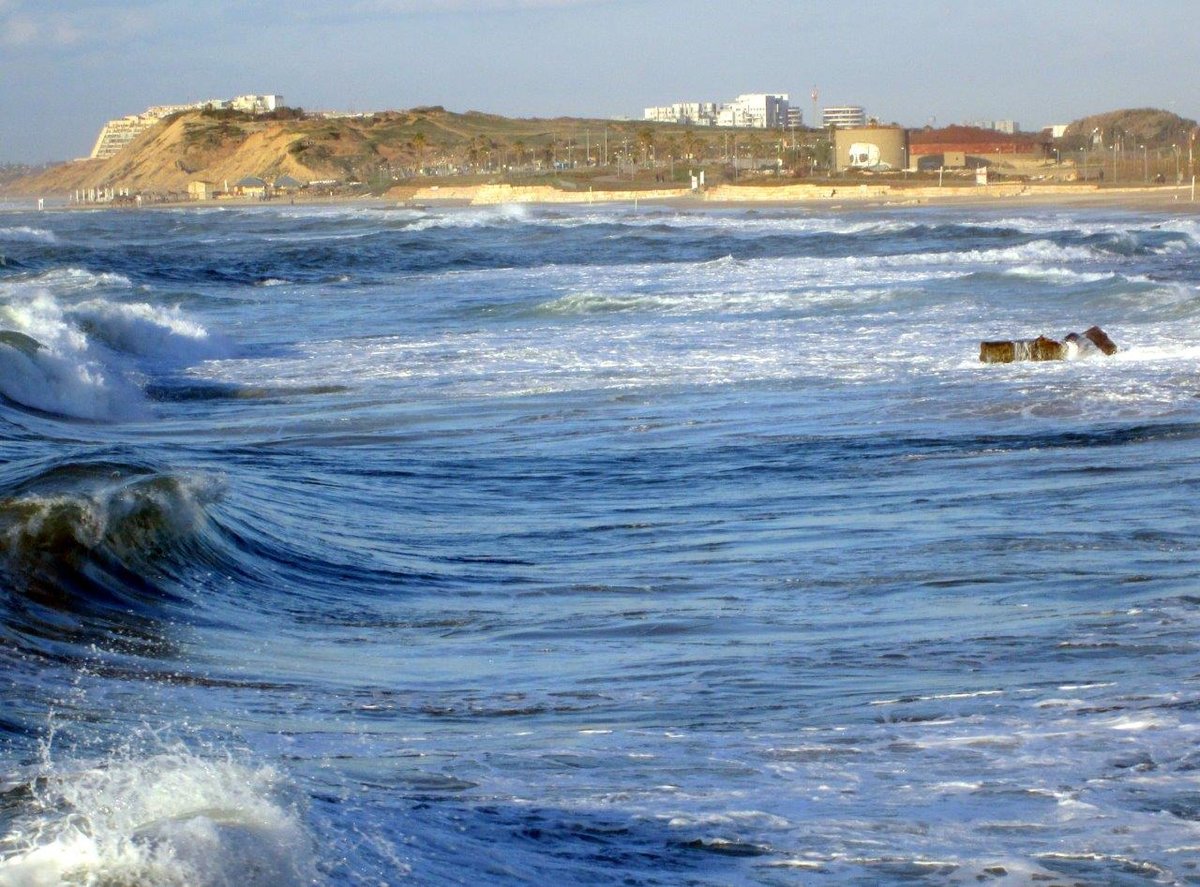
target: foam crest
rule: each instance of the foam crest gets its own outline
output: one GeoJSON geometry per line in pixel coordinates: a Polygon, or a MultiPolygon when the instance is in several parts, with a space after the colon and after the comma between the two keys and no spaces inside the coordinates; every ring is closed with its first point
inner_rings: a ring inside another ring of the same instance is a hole
{"type": "Polygon", "coordinates": [[[49,413],[96,421],[136,417],[143,411],[143,396],[129,357],[180,366],[215,356],[224,351],[226,344],[183,315],[178,308],[164,308],[142,303],[125,304],[93,299],[66,309],[46,290],[21,291],[0,308],[0,394],[19,404],[49,413]]]}
{"type": "Polygon", "coordinates": [[[32,277],[14,281],[0,287],[0,293],[15,286],[25,288],[32,286],[43,287],[58,293],[68,294],[88,291],[101,288],[124,289],[132,289],[132,281],[124,275],[110,272],[95,273],[84,269],[67,267],[54,269],[32,277]]]}
{"type": "Polygon", "coordinates": [[[445,228],[464,229],[502,226],[506,224],[527,222],[532,220],[533,214],[529,208],[520,204],[503,204],[492,208],[425,216],[416,220],[405,226],[405,231],[420,231],[445,228]]]}
{"type": "Polygon", "coordinates": [[[148,358],[168,359],[175,363],[186,363],[219,355],[226,346],[202,326],[186,317],[177,307],[165,308],[143,303],[128,304],[94,300],[69,308],[65,315],[90,337],[116,350],[148,358]]]}
{"type": "Polygon", "coordinates": [[[57,237],[53,232],[48,230],[29,226],[0,227],[0,240],[17,241],[27,241],[47,243],[57,243],[57,237]]]}
{"type": "Polygon", "coordinates": [[[79,418],[97,420],[135,415],[138,410],[139,392],[135,386],[91,354],[86,334],[67,321],[59,304],[47,294],[39,293],[31,298],[0,307],[0,325],[32,339],[34,344],[26,349],[0,345],[0,394],[22,405],[47,412],[79,418]]]}
{"type": "Polygon", "coordinates": [[[288,799],[289,785],[272,767],[252,767],[229,760],[207,760],[179,749],[145,757],[116,760],[91,768],[51,773],[27,786],[31,796],[0,843],[0,882],[15,887],[34,887],[70,883],[105,885],[155,884],[164,887],[215,887],[235,884],[250,887],[313,883],[317,878],[314,847],[301,818],[288,799]]]}
{"type": "Polygon", "coordinates": [[[158,553],[199,532],[207,519],[207,507],[222,495],[225,481],[219,476],[199,474],[195,475],[148,475],[131,479],[111,481],[94,489],[83,489],[53,494],[31,494],[0,500],[0,549],[8,561],[26,569],[48,559],[56,565],[75,565],[97,550],[128,564],[158,553]]]}

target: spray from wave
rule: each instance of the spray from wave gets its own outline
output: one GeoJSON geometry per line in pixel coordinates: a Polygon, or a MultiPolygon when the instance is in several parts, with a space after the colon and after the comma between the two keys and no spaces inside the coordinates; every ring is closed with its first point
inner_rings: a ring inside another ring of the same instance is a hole
{"type": "Polygon", "coordinates": [[[12,820],[6,836],[0,840],[0,883],[20,887],[68,884],[176,887],[269,887],[317,883],[314,848],[289,785],[275,769],[223,759],[209,760],[182,748],[168,748],[145,756],[126,752],[100,764],[70,769],[46,764],[38,778],[14,786],[0,796],[0,810],[12,820]]]}
{"type": "Polygon", "coordinates": [[[94,300],[66,307],[46,290],[20,291],[0,307],[0,395],[17,404],[51,414],[96,421],[133,418],[141,414],[144,402],[140,381],[142,364],[155,368],[185,366],[223,353],[227,345],[177,310],[143,303],[124,303],[94,300]]]}

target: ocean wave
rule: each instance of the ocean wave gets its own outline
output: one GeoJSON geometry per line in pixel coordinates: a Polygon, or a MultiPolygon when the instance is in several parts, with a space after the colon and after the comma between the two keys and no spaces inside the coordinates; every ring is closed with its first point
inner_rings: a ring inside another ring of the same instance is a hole
{"type": "Polygon", "coordinates": [[[485,228],[540,221],[533,209],[521,204],[503,204],[498,206],[482,209],[424,215],[404,225],[404,231],[421,231],[445,228],[485,228]]]}
{"type": "Polygon", "coordinates": [[[18,887],[73,883],[99,885],[158,885],[162,887],[271,887],[282,884],[311,884],[317,880],[315,847],[297,808],[294,792],[278,770],[224,759],[206,759],[179,747],[144,756],[127,753],[95,765],[73,768],[45,765],[37,778],[6,793],[20,797],[6,835],[0,843],[0,882],[18,887]]]}
{"type": "Polygon", "coordinates": [[[1119,276],[1114,272],[1083,272],[1059,266],[1048,266],[1032,264],[1027,264],[1005,269],[1002,273],[1009,276],[1053,281],[1071,284],[1079,283],[1084,284],[1115,280],[1119,276]]]}
{"type": "Polygon", "coordinates": [[[20,485],[17,494],[0,499],[0,552],[10,567],[16,565],[26,574],[32,565],[75,567],[98,554],[132,565],[152,559],[197,533],[206,521],[207,507],[219,499],[225,486],[221,476],[201,474],[162,474],[139,466],[101,462],[60,464],[20,485]]]}
{"type": "Polygon", "coordinates": [[[817,308],[887,302],[901,299],[904,294],[896,290],[877,287],[827,287],[784,290],[751,288],[742,290],[688,291],[672,291],[651,293],[583,291],[573,292],[542,304],[535,313],[570,316],[647,312],[668,316],[679,316],[714,313],[745,315],[750,314],[803,312],[817,308]]]}
{"type": "Polygon", "coordinates": [[[166,360],[175,365],[221,356],[227,352],[228,344],[199,324],[185,316],[178,308],[168,308],[142,303],[119,303],[95,300],[79,304],[68,309],[64,316],[75,322],[89,337],[115,350],[143,357],[166,360]]]}
{"type": "Polygon", "coordinates": [[[57,268],[31,276],[12,278],[0,284],[0,293],[7,291],[15,294],[33,287],[45,288],[59,294],[70,294],[104,287],[116,289],[132,289],[132,282],[126,275],[110,272],[97,273],[82,268],[66,267],[57,268]]]}
{"type": "Polygon", "coordinates": [[[0,609],[5,628],[26,649],[42,649],[44,641],[64,640],[75,644],[112,643],[122,650],[160,655],[164,650],[160,624],[165,617],[164,604],[181,604],[188,588],[187,580],[197,569],[230,572],[218,538],[210,533],[210,507],[224,495],[224,477],[216,474],[159,472],[143,465],[98,461],[57,464],[10,484],[0,503],[0,576],[11,593],[0,609]]]}
{"type": "Polygon", "coordinates": [[[94,300],[66,307],[46,290],[22,291],[0,303],[0,326],[7,335],[0,335],[0,395],[19,405],[52,414],[97,421],[137,417],[143,410],[143,396],[131,359],[142,359],[176,367],[223,354],[226,344],[176,310],[142,303],[124,303],[94,300]]]}
{"type": "Polygon", "coordinates": [[[57,243],[57,237],[53,232],[45,229],[28,226],[15,226],[13,227],[0,227],[0,240],[21,241],[31,241],[45,243],[57,243]]]}

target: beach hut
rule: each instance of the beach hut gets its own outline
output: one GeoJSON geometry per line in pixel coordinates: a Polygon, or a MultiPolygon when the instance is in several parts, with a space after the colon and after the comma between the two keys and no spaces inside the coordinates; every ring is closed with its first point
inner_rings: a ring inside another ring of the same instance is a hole
{"type": "Polygon", "coordinates": [[[202,180],[196,180],[189,183],[188,188],[188,192],[189,198],[193,200],[204,201],[213,199],[215,191],[215,186],[213,182],[202,180]]]}
{"type": "Polygon", "coordinates": [[[264,199],[267,197],[269,187],[264,179],[254,176],[249,175],[243,177],[235,182],[233,188],[234,192],[240,196],[253,197],[264,199]]]}
{"type": "Polygon", "coordinates": [[[290,194],[301,190],[308,185],[289,175],[280,175],[273,180],[272,187],[275,192],[290,194]]]}

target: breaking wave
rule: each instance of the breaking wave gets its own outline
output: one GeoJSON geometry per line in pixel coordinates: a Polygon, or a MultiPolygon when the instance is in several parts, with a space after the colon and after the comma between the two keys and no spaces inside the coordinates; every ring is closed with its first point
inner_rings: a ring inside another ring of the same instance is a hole
{"type": "Polygon", "coordinates": [[[143,410],[143,400],[137,363],[147,361],[157,366],[181,367],[223,353],[228,345],[176,310],[143,303],[123,303],[94,300],[66,307],[46,290],[21,291],[0,306],[0,395],[19,405],[52,414],[87,420],[108,420],[137,417],[143,410]]]}
{"type": "Polygon", "coordinates": [[[29,241],[45,243],[57,243],[57,236],[51,231],[30,226],[0,227],[0,240],[19,241],[29,241]]]}
{"type": "Polygon", "coordinates": [[[253,766],[227,759],[208,760],[179,747],[147,755],[125,754],[97,764],[69,767],[45,765],[47,771],[0,794],[0,812],[12,821],[0,845],[0,882],[15,887],[39,887],[52,884],[151,885],[158,887],[271,887],[282,884],[313,884],[317,879],[314,844],[306,829],[292,789],[279,772],[268,766],[253,766]]]}
{"type": "Polygon", "coordinates": [[[221,475],[197,473],[163,473],[142,465],[97,461],[58,464],[13,483],[0,501],[0,575],[11,593],[0,605],[6,631],[25,639],[21,646],[40,646],[38,639],[94,640],[108,638],[157,644],[151,625],[162,617],[161,604],[179,598],[189,571],[225,567],[218,541],[209,537],[209,508],[222,497],[226,483],[221,475]]]}

